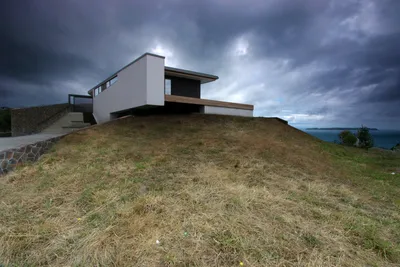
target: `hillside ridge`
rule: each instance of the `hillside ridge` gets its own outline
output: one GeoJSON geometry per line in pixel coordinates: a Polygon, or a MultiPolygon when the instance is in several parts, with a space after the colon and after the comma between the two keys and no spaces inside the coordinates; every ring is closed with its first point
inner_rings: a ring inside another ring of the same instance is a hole
{"type": "Polygon", "coordinates": [[[400,197],[399,183],[400,162],[398,154],[380,150],[363,150],[324,142],[276,119],[262,118],[250,118],[198,114],[140,117],[131,117],[92,127],[66,136],[35,164],[23,166],[0,180],[0,245],[0,265],[65,266],[253,266],[397,266],[400,262],[400,197]]]}

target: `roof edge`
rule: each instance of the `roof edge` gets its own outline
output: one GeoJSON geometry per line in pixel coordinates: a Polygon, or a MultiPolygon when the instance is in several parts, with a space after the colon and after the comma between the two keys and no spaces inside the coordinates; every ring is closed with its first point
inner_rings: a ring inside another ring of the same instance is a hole
{"type": "Polygon", "coordinates": [[[169,71],[179,73],[191,75],[197,76],[209,79],[216,80],[220,78],[218,76],[204,73],[192,71],[190,70],[176,68],[165,66],[165,71],[169,71]]]}

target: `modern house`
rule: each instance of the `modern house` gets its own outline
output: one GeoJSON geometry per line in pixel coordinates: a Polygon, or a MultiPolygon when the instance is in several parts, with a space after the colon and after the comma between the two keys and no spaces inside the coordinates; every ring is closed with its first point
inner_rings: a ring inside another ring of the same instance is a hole
{"type": "Polygon", "coordinates": [[[253,105],[235,103],[203,99],[201,97],[201,85],[207,83],[215,81],[219,78],[213,75],[175,68],[165,66],[165,57],[149,53],[146,53],[141,56],[89,90],[88,92],[93,98],[93,115],[97,123],[104,122],[128,113],[153,112],[193,112],[211,114],[218,114],[242,116],[253,116],[253,105]]]}
{"type": "Polygon", "coordinates": [[[217,80],[218,76],[165,66],[165,57],[149,53],[145,53],[141,56],[89,90],[87,95],[69,95],[68,103],[45,106],[15,109],[11,109],[12,129],[12,136],[26,135],[36,133],[47,133],[51,134],[66,133],[92,124],[105,122],[129,114],[136,114],[195,113],[216,114],[240,116],[253,116],[253,105],[235,103],[211,100],[201,98],[201,85],[217,80]]]}

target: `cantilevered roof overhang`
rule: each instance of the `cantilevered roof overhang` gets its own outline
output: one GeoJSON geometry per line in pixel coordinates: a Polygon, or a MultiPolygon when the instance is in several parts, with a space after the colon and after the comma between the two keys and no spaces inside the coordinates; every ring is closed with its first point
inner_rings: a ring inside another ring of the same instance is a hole
{"type": "Polygon", "coordinates": [[[165,66],[165,76],[180,77],[195,80],[199,80],[202,84],[205,83],[211,82],[216,80],[220,77],[214,75],[187,70],[170,67],[165,66]]]}
{"type": "MultiPolygon", "coordinates": [[[[199,80],[202,84],[205,83],[211,82],[216,80],[220,77],[214,75],[187,70],[170,67],[165,66],[165,76],[179,77],[196,80],[199,80]]],[[[93,90],[112,78],[118,75],[119,71],[120,72],[131,65],[136,62],[143,57],[147,55],[155,56],[156,57],[165,58],[165,57],[157,55],[150,53],[146,53],[141,56],[125,66],[110,76],[106,79],[99,83],[88,91],[89,94],[92,95],[93,90]]]]}

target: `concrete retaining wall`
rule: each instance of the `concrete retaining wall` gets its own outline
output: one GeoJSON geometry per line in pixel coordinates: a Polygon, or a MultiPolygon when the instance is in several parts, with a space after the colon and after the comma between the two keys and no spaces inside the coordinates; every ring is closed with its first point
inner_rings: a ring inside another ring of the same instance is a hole
{"type": "Polygon", "coordinates": [[[33,107],[27,108],[11,109],[11,128],[12,136],[19,136],[37,133],[44,129],[66,114],[68,111],[69,103],[61,104],[33,107]]]}
{"type": "Polygon", "coordinates": [[[0,152],[0,175],[5,174],[14,170],[17,166],[27,162],[34,162],[36,161],[53,146],[56,142],[60,140],[63,136],[59,136],[47,140],[28,145],[18,148],[6,150],[0,152]]]}

